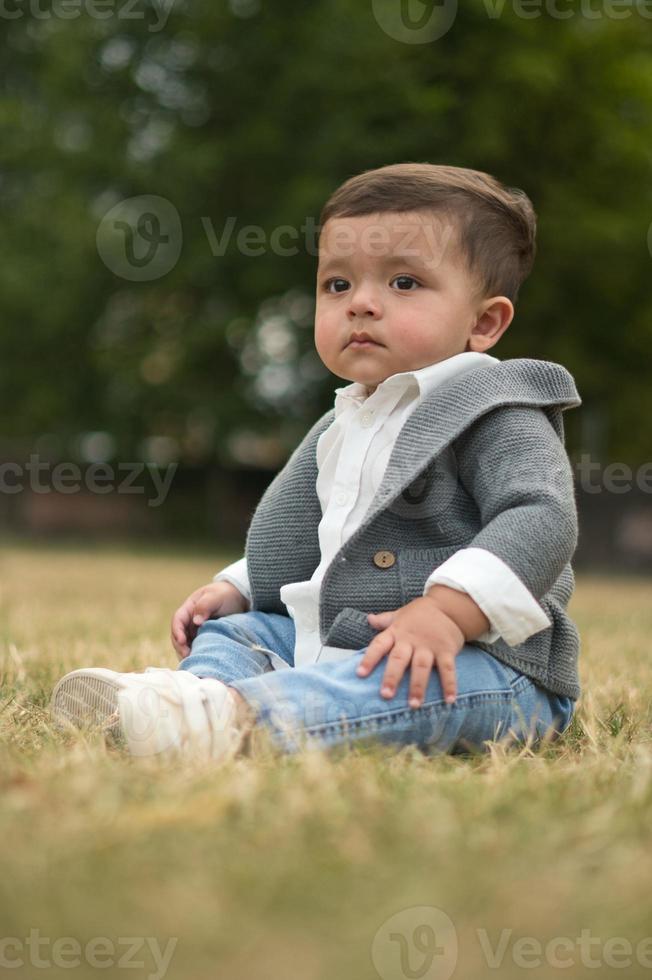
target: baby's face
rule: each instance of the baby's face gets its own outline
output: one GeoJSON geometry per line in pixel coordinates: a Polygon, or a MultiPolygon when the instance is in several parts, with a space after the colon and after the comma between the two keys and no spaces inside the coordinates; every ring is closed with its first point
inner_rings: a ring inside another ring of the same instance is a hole
{"type": "Polygon", "coordinates": [[[458,251],[455,227],[450,221],[427,212],[409,212],[329,219],[322,228],[317,279],[315,344],[322,361],[334,375],[366,385],[370,394],[381,381],[397,373],[422,368],[466,350],[486,350],[489,345],[470,336],[484,307],[477,295],[477,286],[458,251]],[[352,334],[368,334],[374,343],[351,344],[352,334]]]}

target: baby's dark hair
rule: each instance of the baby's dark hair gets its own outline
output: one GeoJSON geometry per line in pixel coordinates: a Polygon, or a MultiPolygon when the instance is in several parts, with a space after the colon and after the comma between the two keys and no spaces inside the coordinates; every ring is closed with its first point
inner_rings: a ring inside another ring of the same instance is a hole
{"type": "Polygon", "coordinates": [[[425,163],[407,162],[365,171],[346,180],[331,196],[323,207],[319,221],[320,231],[328,219],[392,212],[429,211],[449,217],[456,226],[459,246],[482,296],[505,295],[515,303],[520,286],[531,271],[536,250],[536,215],[529,197],[520,189],[506,187],[489,174],[471,169],[425,163]]]}

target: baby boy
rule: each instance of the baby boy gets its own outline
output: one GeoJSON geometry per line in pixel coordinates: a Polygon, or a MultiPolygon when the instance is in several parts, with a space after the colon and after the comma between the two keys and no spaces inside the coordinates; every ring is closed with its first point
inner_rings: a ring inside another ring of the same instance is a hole
{"type": "Polygon", "coordinates": [[[336,389],[334,407],[315,423],[262,496],[250,522],[244,556],[188,597],[172,618],[172,642],[181,662],[176,670],[151,666],[141,673],[122,673],[99,667],[77,669],[60,680],[52,695],[52,713],[58,724],[94,722],[121,734],[133,755],[170,754],[221,761],[245,749],[248,734],[260,726],[283,752],[371,739],[438,752],[481,748],[494,738],[555,737],[568,726],[580,691],[577,668],[580,637],[566,610],[574,585],[571,563],[578,537],[572,470],[564,446],[563,410],[581,404],[572,376],[560,364],[527,358],[500,360],[489,353],[512,323],[519,287],[532,268],[536,218],[528,196],[479,171],[423,163],[394,164],[353,176],[337,189],[321,211],[314,344],[327,369],[350,384],[336,389]]]}

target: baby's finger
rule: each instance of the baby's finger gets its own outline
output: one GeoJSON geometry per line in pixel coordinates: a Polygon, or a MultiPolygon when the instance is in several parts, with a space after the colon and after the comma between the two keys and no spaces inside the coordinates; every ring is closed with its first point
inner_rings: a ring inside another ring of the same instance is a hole
{"type": "Polygon", "coordinates": [[[195,600],[192,612],[192,621],[194,625],[198,626],[202,624],[206,619],[210,618],[215,609],[215,597],[206,591],[195,600]]]}
{"type": "Polygon", "coordinates": [[[396,643],[388,661],[380,691],[381,695],[389,698],[393,697],[398,686],[413,655],[413,650],[412,645],[408,642],[404,641],[396,643]]]}
{"type": "Polygon", "coordinates": [[[194,608],[194,602],[192,598],[188,598],[177,610],[174,615],[174,620],[178,620],[185,625],[190,622],[193,606],[194,608]]]}
{"type": "Polygon", "coordinates": [[[360,676],[366,676],[376,665],[392,648],[394,644],[394,637],[390,630],[386,630],[376,636],[369,645],[364,655],[356,669],[356,673],[360,676]]]}
{"type": "Polygon", "coordinates": [[[190,623],[190,610],[182,607],[174,614],[172,621],[172,634],[181,642],[186,641],[186,633],[190,623]]]}
{"type": "Polygon", "coordinates": [[[175,648],[180,639],[180,627],[175,613],[175,615],[172,620],[170,629],[171,637],[172,642],[175,648]]]}
{"type": "Polygon", "coordinates": [[[445,701],[448,703],[455,703],[457,692],[455,662],[455,658],[451,655],[441,655],[437,657],[437,668],[440,678],[445,701]]]}
{"type": "Polygon", "coordinates": [[[179,655],[186,655],[189,651],[189,646],[185,634],[181,633],[175,633],[172,637],[173,646],[179,655]]]}
{"type": "Polygon", "coordinates": [[[408,703],[411,708],[419,708],[423,702],[429,679],[431,674],[434,661],[434,654],[429,650],[424,648],[420,648],[416,650],[411,662],[410,687],[408,698],[408,703]]]}
{"type": "Polygon", "coordinates": [[[184,623],[177,611],[173,617],[171,623],[171,634],[173,642],[184,642],[186,638],[184,623]]]}
{"type": "Polygon", "coordinates": [[[370,613],[367,618],[372,628],[381,630],[385,629],[391,624],[394,619],[396,614],[395,611],[385,611],[387,612],[374,613],[370,613]]]}
{"type": "Polygon", "coordinates": [[[172,637],[172,644],[175,651],[179,659],[181,659],[186,655],[182,646],[172,637]]]}

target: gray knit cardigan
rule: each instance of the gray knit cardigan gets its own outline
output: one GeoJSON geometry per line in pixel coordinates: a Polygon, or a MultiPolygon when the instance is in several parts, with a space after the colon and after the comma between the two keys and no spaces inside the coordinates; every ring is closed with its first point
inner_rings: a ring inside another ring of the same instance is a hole
{"type": "MultiPolygon", "coordinates": [[[[534,359],[510,359],[468,371],[437,387],[424,398],[406,420],[395,443],[381,483],[363,521],[336,554],[322,578],[319,609],[320,640],[325,645],[354,650],[365,648],[377,632],[368,624],[367,613],[395,609],[421,596],[429,574],[459,549],[478,546],[498,556],[512,569],[548,615],[550,626],[512,647],[501,638],[492,643],[472,642],[555,693],[577,699],[581,693],[578,674],[579,634],[566,609],[575,584],[570,562],[577,544],[578,528],[572,469],[564,445],[563,410],[582,404],[571,374],[560,364],[534,359]]],[[[279,593],[285,583],[310,580],[321,559],[317,529],[323,515],[317,493],[316,441],[334,420],[333,408],[315,423],[267,488],[253,514],[247,534],[245,553],[251,590],[251,609],[288,615],[279,593]]]]}

